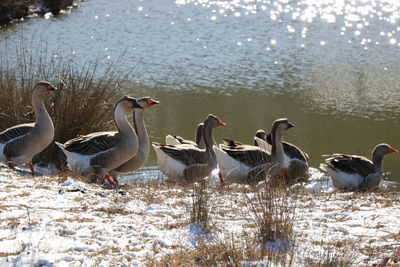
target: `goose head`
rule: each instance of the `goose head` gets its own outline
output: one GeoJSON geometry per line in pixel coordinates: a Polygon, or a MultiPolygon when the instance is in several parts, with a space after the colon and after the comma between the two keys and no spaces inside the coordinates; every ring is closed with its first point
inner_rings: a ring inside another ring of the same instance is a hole
{"type": "Polygon", "coordinates": [[[144,109],[142,110],[146,110],[146,109],[155,105],[159,104],[159,101],[157,101],[153,99],[149,96],[144,97],[140,98],[137,101],[137,103],[144,109]]]}
{"type": "Polygon", "coordinates": [[[225,126],[226,124],[221,119],[216,116],[212,114],[209,114],[207,118],[204,123],[204,127],[208,126],[208,125],[214,128],[214,127],[221,126],[225,126]]]}
{"type": "Polygon", "coordinates": [[[380,157],[382,157],[387,154],[392,153],[399,153],[399,151],[398,150],[393,148],[387,144],[381,143],[383,144],[378,144],[373,150],[372,156],[373,158],[377,156],[380,157]]]}
{"type": "Polygon", "coordinates": [[[274,132],[278,131],[280,132],[285,131],[295,126],[295,125],[289,122],[287,118],[282,118],[280,119],[275,120],[273,124],[271,133],[276,133],[274,132]]]}
{"type": "Polygon", "coordinates": [[[117,102],[116,107],[119,107],[126,112],[136,109],[143,109],[141,105],[140,106],[136,99],[129,96],[124,96],[121,100],[117,102]]]}
{"type": "Polygon", "coordinates": [[[260,129],[256,132],[255,136],[261,139],[266,141],[267,139],[267,135],[265,131],[261,129],[260,129]]]}
{"type": "Polygon", "coordinates": [[[33,93],[36,95],[43,96],[51,92],[53,92],[57,90],[58,89],[49,82],[45,81],[40,81],[38,82],[37,82],[33,89],[33,93]]]}

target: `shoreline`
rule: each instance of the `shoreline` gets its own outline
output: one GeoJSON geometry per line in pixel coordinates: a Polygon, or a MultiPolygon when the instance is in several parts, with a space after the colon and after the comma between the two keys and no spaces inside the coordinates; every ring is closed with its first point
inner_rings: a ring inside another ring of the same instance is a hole
{"type": "MultiPolygon", "coordinates": [[[[250,249],[254,255],[259,252],[254,234],[256,229],[247,203],[258,192],[248,186],[232,184],[226,187],[209,187],[209,221],[210,237],[200,239],[190,222],[190,212],[195,187],[153,183],[124,185],[118,190],[107,190],[96,185],[83,183],[73,177],[53,175],[33,176],[22,174],[3,168],[0,172],[0,208],[2,212],[2,221],[0,225],[0,265],[41,264],[46,265],[81,264],[88,266],[115,264],[138,266],[161,265],[166,261],[170,263],[196,263],[196,252],[201,253],[206,245],[208,249],[222,242],[234,242],[241,254],[250,249]]],[[[292,253],[292,264],[305,264],[322,267],[322,261],[335,261],[332,255],[338,254],[352,266],[370,266],[374,264],[400,265],[400,227],[397,223],[400,219],[400,192],[379,190],[374,192],[358,193],[325,192],[315,193],[298,191],[291,193],[290,197],[296,205],[293,220],[293,243],[290,247],[290,252],[278,252],[285,255],[292,253]]],[[[268,263],[264,259],[248,257],[240,263],[268,263]]]]}

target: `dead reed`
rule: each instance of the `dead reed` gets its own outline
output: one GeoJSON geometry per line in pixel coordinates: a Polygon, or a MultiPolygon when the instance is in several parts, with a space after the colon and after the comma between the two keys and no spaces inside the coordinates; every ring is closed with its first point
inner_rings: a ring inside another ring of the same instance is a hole
{"type": "Polygon", "coordinates": [[[255,225],[254,230],[255,240],[264,257],[267,262],[275,262],[282,266],[291,266],[294,258],[293,253],[294,255],[295,234],[293,230],[296,217],[296,212],[297,194],[292,191],[289,187],[282,182],[281,183],[277,180],[268,180],[254,187],[253,186],[251,191],[247,193],[249,217],[252,224],[255,225]]]}
{"type": "Polygon", "coordinates": [[[207,230],[209,226],[210,220],[209,211],[210,207],[209,202],[210,199],[208,187],[208,181],[205,179],[203,179],[197,183],[193,184],[192,204],[190,212],[190,222],[196,226],[198,231],[200,229],[207,230]]]}
{"type": "MultiPolygon", "coordinates": [[[[160,260],[151,259],[147,262],[147,266],[223,266],[253,266],[257,260],[262,260],[262,256],[260,252],[252,246],[245,240],[242,242],[236,242],[232,236],[228,238],[210,241],[208,242],[201,241],[197,247],[189,249],[187,248],[178,248],[172,253],[168,254],[160,260]]],[[[269,266],[267,262],[261,266],[269,266]]]]}
{"type": "Polygon", "coordinates": [[[332,246],[328,246],[324,244],[321,244],[320,250],[317,254],[310,257],[304,259],[303,261],[305,265],[313,267],[336,267],[334,266],[347,267],[354,266],[358,259],[358,255],[350,248],[346,246],[340,248],[332,246]]]}
{"type": "MultiPolygon", "coordinates": [[[[47,104],[47,108],[55,126],[55,141],[64,142],[79,135],[102,130],[113,129],[113,107],[118,98],[122,96],[121,86],[127,79],[130,72],[124,73],[119,72],[118,68],[124,57],[123,54],[117,59],[106,66],[102,65],[101,56],[81,66],[75,63],[73,54],[65,55],[56,51],[48,51],[47,47],[40,47],[32,50],[22,41],[14,50],[8,48],[9,52],[0,56],[1,64],[0,69],[0,89],[2,93],[0,100],[0,129],[3,130],[8,127],[21,123],[31,122],[35,120],[31,105],[31,91],[36,82],[40,80],[48,80],[58,87],[60,91],[52,95],[47,104]],[[8,56],[15,53],[16,57],[8,56]]],[[[63,167],[65,163],[64,155],[53,143],[44,151],[35,157],[34,161],[46,165],[51,162],[59,168],[63,167]]]]}

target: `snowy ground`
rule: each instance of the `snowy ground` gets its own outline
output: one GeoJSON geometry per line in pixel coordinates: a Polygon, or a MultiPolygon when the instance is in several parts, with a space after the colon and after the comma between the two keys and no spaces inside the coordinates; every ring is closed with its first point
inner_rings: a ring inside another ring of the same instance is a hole
{"type": "MultiPolygon", "coordinates": [[[[191,186],[163,185],[153,183],[126,185],[118,190],[104,189],[97,185],[87,184],[73,178],[54,175],[32,176],[0,167],[0,266],[81,266],[107,266],[111,265],[140,266],[148,264],[178,250],[195,248],[197,235],[189,223],[192,195],[191,186]]],[[[296,198],[296,212],[294,228],[297,250],[303,251],[301,257],[319,257],[312,251],[328,247],[340,248],[353,258],[353,266],[371,266],[375,264],[389,264],[389,266],[400,266],[400,192],[390,188],[381,187],[378,191],[363,193],[342,193],[333,191],[327,182],[318,186],[308,185],[296,198]]],[[[249,218],[248,199],[243,192],[250,188],[240,185],[231,185],[223,188],[215,187],[211,188],[210,210],[210,221],[213,236],[234,236],[239,238],[252,232],[254,226],[249,218]]]]}

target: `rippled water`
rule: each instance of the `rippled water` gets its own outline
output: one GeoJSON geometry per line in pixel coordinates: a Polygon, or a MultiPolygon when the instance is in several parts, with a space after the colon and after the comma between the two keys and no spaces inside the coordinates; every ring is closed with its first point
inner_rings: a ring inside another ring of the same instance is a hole
{"type": "MultiPolygon", "coordinates": [[[[146,113],[151,140],[162,141],[165,134],[172,133],[190,137],[194,135],[194,127],[210,113],[218,114],[229,126],[215,130],[216,141],[225,136],[249,143],[257,128],[269,128],[273,120],[280,117],[287,117],[297,126],[286,134],[286,140],[297,144],[310,154],[312,165],[317,167],[321,161],[320,155],[335,152],[355,153],[368,156],[376,143],[385,142],[400,148],[400,82],[400,2],[379,0],[333,1],[217,1],[121,0],[117,1],[94,0],[83,3],[70,14],[48,19],[35,19],[0,29],[0,50],[19,42],[23,37],[38,46],[40,41],[46,42],[50,51],[56,49],[66,54],[73,53],[80,65],[101,54],[105,63],[116,58],[126,50],[121,72],[135,66],[131,82],[126,90],[133,95],[151,95],[163,103],[146,113]]],[[[391,172],[389,179],[400,180],[400,155],[392,155],[385,157],[384,168],[391,172]]],[[[149,165],[155,164],[155,157],[152,153],[149,165]]]]}

